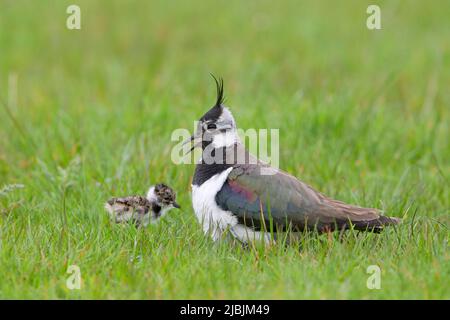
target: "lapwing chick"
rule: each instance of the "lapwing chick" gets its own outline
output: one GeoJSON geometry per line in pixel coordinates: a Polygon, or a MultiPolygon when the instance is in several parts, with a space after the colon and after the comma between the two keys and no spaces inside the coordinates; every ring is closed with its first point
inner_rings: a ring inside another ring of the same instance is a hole
{"type": "Polygon", "coordinates": [[[357,230],[379,232],[386,226],[399,224],[400,219],[381,215],[378,209],[360,207],[329,198],[293,176],[258,160],[245,149],[238,136],[236,122],[229,109],[223,104],[224,98],[223,81],[215,79],[217,90],[217,99],[214,106],[200,118],[195,133],[189,140],[193,145],[190,151],[197,147],[202,148],[202,156],[195,169],[192,184],[192,202],[195,213],[205,233],[210,234],[213,240],[218,240],[226,230],[236,238],[245,243],[254,240],[271,241],[271,233],[276,236],[276,232],[292,231],[297,232],[311,231],[328,232],[353,228],[357,230]]]}
{"type": "Polygon", "coordinates": [[[137,226],[147,226],[149,222],[155,223],[169,211],[173,208],[180,208],[179,204],[176,201],[176,193],[171,188],[166,185],[161,183],[151,187],[150,188],[146,196],[132,196],[117,198],[112,198],[105,203],[105,208],[108,212],[112,220],[117,223],[125,223],[129,222],[133,223],[137,226]]]}

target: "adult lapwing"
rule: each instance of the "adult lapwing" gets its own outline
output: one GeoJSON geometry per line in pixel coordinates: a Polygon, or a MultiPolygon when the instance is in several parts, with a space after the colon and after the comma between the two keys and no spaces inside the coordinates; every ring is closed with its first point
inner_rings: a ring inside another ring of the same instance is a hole
{"type": "Polygon", "coordinates": [[[181,208],[176,201],[176,194],[171,188],[164,184],[157,184],[157,185],[150,187],[146,197],[140,196],[130,196],[118,198],[112,198],[105,203],[105,208],[109,213],[112,220],[117,223],[131,222],[139,226],[147,226],[149,222],[155,223],[157,221],[167,213],[171,208],[181,208]]]}
{"type": "Polygon", "coordinates": [[[250,154],[241,143],[237,131],[236,123],[230,111],[224,104],[224,94],[223,81],[215,79],[217,90],[217,99],[215,105],[200,118],[195,134],[188,140],[193,144],[190,151],[197,147],[202,147],[202,156],[195,169],[192,184],[192,199],[194,211],[205,232],[217,241],[226,230],[236,238],[245,243],[251,240],[270,240],[270,233],[289,230],[294,231],[316,230],[322,232],[353,228],[357,230],[379,232],[386,226],[398,224],[401,219],[382,216],[377,209],[360,207],[329,198],[293,176],[260,161],[250,154]]]}

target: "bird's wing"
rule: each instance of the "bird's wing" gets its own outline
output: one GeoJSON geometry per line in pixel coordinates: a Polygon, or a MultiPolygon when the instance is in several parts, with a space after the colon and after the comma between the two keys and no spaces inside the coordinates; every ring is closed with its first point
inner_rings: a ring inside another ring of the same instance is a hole
{"type": "MultiPolygon", "coordinates": [[[[271,175],[267,175],[267,170],[277,170],[260,163],[253,165],[247,164],[234,166],[223,186],[216,196],[216,202],[222,209],[230,211],[237,216],[240,222],[257,229],[262,227],[263,222],[268,229],[271,220],[278,227],[286,228],[290,225],[299,229],[310,228],[325,229],[346,226],[351,221],[355,223],[376,220],[380,217],[378,210],[369,208],[363,208],[346,204],[326,197],[311,187],[285,172],[278,170],[271,175]],[[266,170],[266,174],[261,170],[266,170]]],[[[362,225],[368,226],[364,222],[362,225]]]]}
{"type": "Polygon", "coordinates": [[[129,197],[112,198],[105,203],[105,208],[112,214],[120,215],[126,213],[132,212],[136,212],[140,214],[146,214],[150,208],[150,204],[149,200],[144,197],[140,196],[127,196],[129,197]]]}

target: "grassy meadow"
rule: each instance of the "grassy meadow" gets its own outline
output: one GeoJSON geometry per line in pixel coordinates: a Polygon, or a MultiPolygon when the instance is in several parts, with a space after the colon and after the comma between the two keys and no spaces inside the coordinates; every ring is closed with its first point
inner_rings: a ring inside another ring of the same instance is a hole
{"type": "Polygon", "coordinates": [[[381,8],[382,30],[368,30],[366,7],[374,1],[176,1],[0,0],[0,298],[10,299],[450,299],[449,223],[450,193],[450,44],[449,1],[376,1],[381,8]],[[244,248],[226,241],[216,244],[204,236],[192,210],[189,187],[195,165],[176,165],[171,162],[172,132],[178,128],[193,129],[193,123],[215,102],[215,88],[209,73],[224,77],[226,101],[242,129],[280,129],[280,167],[330,196],[346,202],[383,209],[386,214],[404,218],[404,224],[379,235],[348,232],[343,238],[312,235],[304,236],[298,245],[244,248]],[[172,210],[159,224],[142,229],[111,224],[102,206],[109,197],[144,193],[151,184],[164,181],[177,191],[182,210],[172,210]],[[75,2],[81,9],[81,30],[66,29],[67,7],[75,2]],[[366,284],[370,264],[381,268],[381,289],[369,290],[366,284]],[[79,266],[82,280],[81,289],[70,290],[66,285],[70,265],[79,266]]]}

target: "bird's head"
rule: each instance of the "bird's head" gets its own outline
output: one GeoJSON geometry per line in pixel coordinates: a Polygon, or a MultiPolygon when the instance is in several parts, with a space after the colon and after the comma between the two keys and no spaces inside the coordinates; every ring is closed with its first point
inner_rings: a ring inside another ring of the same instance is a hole
{"type": "Polygon", "coordinates": [[[164,212],[173,208],[180,208],[180,205],[176,201],[176,194],[173,189],[162,183],[161,183],[151,187],[150,188],[147,194],[147,199],[153,204],[159,206],[164,212]]]}
{"type": "Polygon", "coordinates": [[[218,80],[213,76],[212,76],[216,83],[217,97],[214,106],[202,116],[199,120],[195,134],[187,141],[185,143],[193,142],[193,145],[190,151],[197,147],[202,147],[204,150],[211,142],[215,148],[227,147],[239,141],[237,133],[236,123],[233,116],[228,108],[223,104],[224,100],[224,88],[222,79],[218,80]]]}

